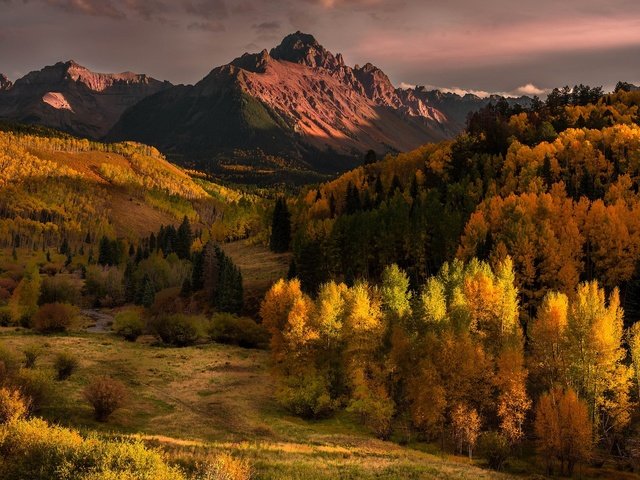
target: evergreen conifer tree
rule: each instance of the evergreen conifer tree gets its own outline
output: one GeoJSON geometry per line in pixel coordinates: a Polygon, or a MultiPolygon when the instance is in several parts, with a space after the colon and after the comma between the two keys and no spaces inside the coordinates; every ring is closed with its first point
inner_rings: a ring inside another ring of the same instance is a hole
{"type": "Polygon", "coordinates": [[[290,215],[284,196],[277,199],[273,215],[271,236],[270,243],[270,248],[273,252],[280,253],[288,251],[291,240],[291,226],[290,215]]]}
{"type": "Polygon", "coordinates": [[[191,246],[193,242],[193,235],[190,223],[186,215],[185,215],[181,224],[177,231],[176,241],[175,246],[175,252],[180,259],[189,259],[191,251],[191,246]]]}

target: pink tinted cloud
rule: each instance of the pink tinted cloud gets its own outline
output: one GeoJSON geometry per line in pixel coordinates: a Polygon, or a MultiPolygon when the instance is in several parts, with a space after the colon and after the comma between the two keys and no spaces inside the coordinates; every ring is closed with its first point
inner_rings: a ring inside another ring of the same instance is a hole
{"type": "Polygon", "coordinates": [[[354,55],[380,60],[397,59],[400,51],[404,59],[416,61],[436,61],[443,65],[449,65],[463,62],[467,65],[494,63],[498,64],[520,57],[557,52],[595,50],[640,45],[640,18],[602,18],[586,17],[562,21],[540,20],[512,25],[499,25],[492,28],[469,25],[447,26],[442,28],[408,32],[378,31],[365,36],[349,50],[354,55]]]}

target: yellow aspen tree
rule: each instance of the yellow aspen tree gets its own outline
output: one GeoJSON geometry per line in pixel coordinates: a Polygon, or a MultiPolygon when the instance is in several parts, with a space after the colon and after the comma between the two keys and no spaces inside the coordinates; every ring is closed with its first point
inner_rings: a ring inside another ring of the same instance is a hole
{"type": "Polygon", "coordinates": [[[631,356],[633,370],[638,390],[638,398],[640,398],[640,322],[635,322],[630,328],[627,334],[629,348],[631,356]]]}
{"type": "Polygon", "coordinates": [[[481,428],[481,421],[480,417],[475,409],[469,407],[464,404],[458,404],[453,409],[451,413],[451,420],[454,437],[458,447],[458,451],[462,454],[466,447],[470,460],[472,457],[473,453],[481,428]]]}
{"type": "Polygon", "coordinates": [[[623,337],[623,314],[617,289],[613,290],[607,301],[604,290],[599,287],[597,282],[593,281],[579,285],[569,309],[567,333],[571,383],[579,394],[587,401],[592,418],[592,422],[605,437],[612,431],[618,431],[629,423],[630,407],[628,395],[631,377],[630,369],[623,363],[627,353],[622,345],[623,337]]]}
{"type": "Polygon", "coordinates": [[[545,297],[535,319],[529,325],[529,370],[536,386],[544,390],[550,390],[555,384],[566,385],[567,381],[567,340],[566,333],[568,322],[568,312],[569,304],[568,297],[562,293],[550,292],[545,297]]]}
{"type": "Polygon", "coordinates": [[[531,401],[527,395],[526,386],[527,371],[524,367],[524,355],[521,346],[509,346],[500,353],[497,359],[497,368],[495,384],[499,392],[497,404],[497,414],[500,421],[500,427],[503,433],[512,444],[518,443],[524,436],[524,424],[527,413],[531,407],[531,401]]]}

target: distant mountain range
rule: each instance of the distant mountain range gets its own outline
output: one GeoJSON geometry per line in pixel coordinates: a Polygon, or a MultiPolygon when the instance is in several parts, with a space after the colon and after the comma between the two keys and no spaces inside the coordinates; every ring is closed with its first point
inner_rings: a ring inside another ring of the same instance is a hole
{"type": "Polygon", "coordinates": [[[59,63],[28,74],[12,84],[4,75],[0,75],[0,118],[8,119],[31,124],[39,124],[58,129],[81,136],[97,139],[104,137],[118,120],[124,111],[146,97],[172,86],[169,82],[158,81],[145,75],[131,73],[111,74],[94,73],[73,61],[59,63]]]}
{"type": "MultiPolygon", "coordinates": [[[[297,32],[286,37],[278,47],[255,54],[245,54],[228,64],[216,68],[194,86],[176,86],[140,74],[97,74],[73,62],[60,63],[29,74],[13,83],[0,75],[0,118],[45,125],[83,136],[111,140],[135,140],[156,146],[176,161],[219,173],[240,172],[244,175],[269,174],[282,169],[303,172],[333,173],[358,165],[367,149],[381,154],[412,149],[427,142],[451,138],[463,129],[468,114],[501,97],[495,96],[484,98],[469,94],[463,96],[420,87],[404,89],[394,87],[385,73],[372,64],[351,67],[345,64],[341,55],[329,52],[310,35],[297,32]]],[[[530,100],[527,96],[508,100],[526,105],[530,100]]]]}

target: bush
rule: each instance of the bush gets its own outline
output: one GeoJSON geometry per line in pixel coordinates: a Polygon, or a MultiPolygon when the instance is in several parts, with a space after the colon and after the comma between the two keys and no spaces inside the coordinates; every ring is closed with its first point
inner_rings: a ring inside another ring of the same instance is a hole
{"type": "Polygon", "coordinates": [[[8,306],[3,306],[1,307],[0,308],[0,326],[5,327],[10,326],[13,322],[13,317],[11,308],[8,306]]]}
{"type": "Polygon", "coordinates": [[[509,443],[505,436],[498,432],[485,432],[480,436],[478,446],[480,456],[486,460],[490,468],[497,470],[502,470],[504,464],[508,458],[510,453],[510,448],[509,443]]]}
{"type": "Polygon", "coordinates": [[[211,325],[209,330],[209,334],[212,340],[221,343],[237,345],[247,348],[264,348],[268,345],[269,339],[268,333],[265,328],[258,324],[252,319],[245,317],[238,317],[232,314],[224,313],[220,313],[213,316],[211,325]]]}
{"type": "Polygon", "coordinates": [[[203,472],[198,478],[202,480],[250,480],[252,475],[250,464],[245,460],[241,459],[237,459],[228,454],[222,454],[217,457],[211,462],[207,463],[204,467],[203,472]]]}
{"type": "Polygon", "coordinates": [[[85,480],[129,480],[142,479],[165,480],[187,480],[178,470],[166,464],[161,454],[147,448],[141,442],[105,441],[94,438],[86,440],[76,431],[60,427],[51,426],[41,419],[18,420],[0,428],[0,450],[3,454],[0,458],[0,468],[3,480],[66,480],[70,479],[85,480]]]}
{"type": "Polygon", "coordinates": [[[122,407],[126,402],[127,393],[126,388],[120,381],[107,377],[98,377],[91,382],[84,390],[84,398],[91,404],[94,409],[95,417],[99,422],[105,422],[114,411],[122,407]]]}
{"type": "Polygon", "coordinates": [[[40,294],[38,302],[41,305],[53,303],[78,304],[80,299],[80,292],[77,286],[73,284],[70,280],[61,276],[55,276],[53,277],[45,277],[42,282],[40,290],[40,294]]]}
{"type": "Polygon", "coordinates": [[[6,290],[10,293],[12,293],[15,289],[17,285],[17,282],[11,278],[1,277],[0,280],[0,289],[6,290]]]}
{"type": "Polygon", "coordinates": [[[0,287],[0,303],[6,303],[11,297],[11,293],[6,289],[2,287],[0,287]]]}
{"type": "Polygon", "coordinates": [[[179,314],[163,316],[155,320],[153,326],[155,332],[161,339],[166,344],[180,347],[192,345],[204,337],[207,322],[205,318],[200,316],[192,316],[179,314]]]}
{"type": "Polygon", "coordinates": [[[159,290],[155,295],[153,303],[149,309],[152,315],[156,316],[182,313],[186,312],[188,307],[188,301],[180,295],[180,288],[176,287],[159,290]]]}
{"type": "Polygon", "coordinates": [[[87,268],[84,290],[85,293],[94,297],[96,306],[111,307],[123,304],[125,300],[123,269],[118,267],[103,267],[92,265],[87,268]]]}
{"type": "Polygon", "coordinates": [[[44,371],[23,369],[19,371],[14,380],[15,385],[21,392],[28,401],[30,412],[39,412],[43,407],[51,402],[55,391],[52,380],[44,371]]]}
{"type": "Polygon", "coordinates": [[[28,405],[26,400],[18,390],[2,387],[0,390],[0,424],[5,424],[13,422],[25,417],[28,411],[28,405]]]}
{"type": "Polygon", "coordinates": [[[0,385],[6,384],[12,376],[13,376],[18,372],[20,363],[19,360],[13,352],[4,347],[5,346],[0,345],[0,385]]]}
{"type": "Polygon", "coordinates": [[[332,400],[329,393],[326,379],[320,373],[313,371],[294,376],[287,377],[284,383],[279,389],[276,395],[280,404],[295,415],[305,418],[325,418],[334,412],[338,406],[338,402],[332,400]]]}
{"type": "Polygon", "coordinates": [[[67,379],[77,370],[79,366],[79,362],[77,358],[72,354],[68,352],[61,352],[56,355],[54,362],[54,367],[57,373],[57,379],[61,381],[67,379]]]}
{"type": "Polygon", "coordinates": [[[53,303],[43,305],[39,308],[32,320],[34,329],[43,333],[62,332],[67,330],[72,324],[78,313],[78,309],[72,305],[60,303],[53,303]]]}
{"type": "Polygon", "coordinates": [[[116,334],[130,341],[135,342],[140,335],[144,332],[145,324],[139,309],[130,309],[117,314],[112,328],[116,334]]]}
{"type": "Polygon", "coordinates": [[[35,367],[37,360],[42,352],[42,348],[39,345],[33,344],[24,348],[23,352],[25,356],[24,367],[30,369],[35,367]]]}

